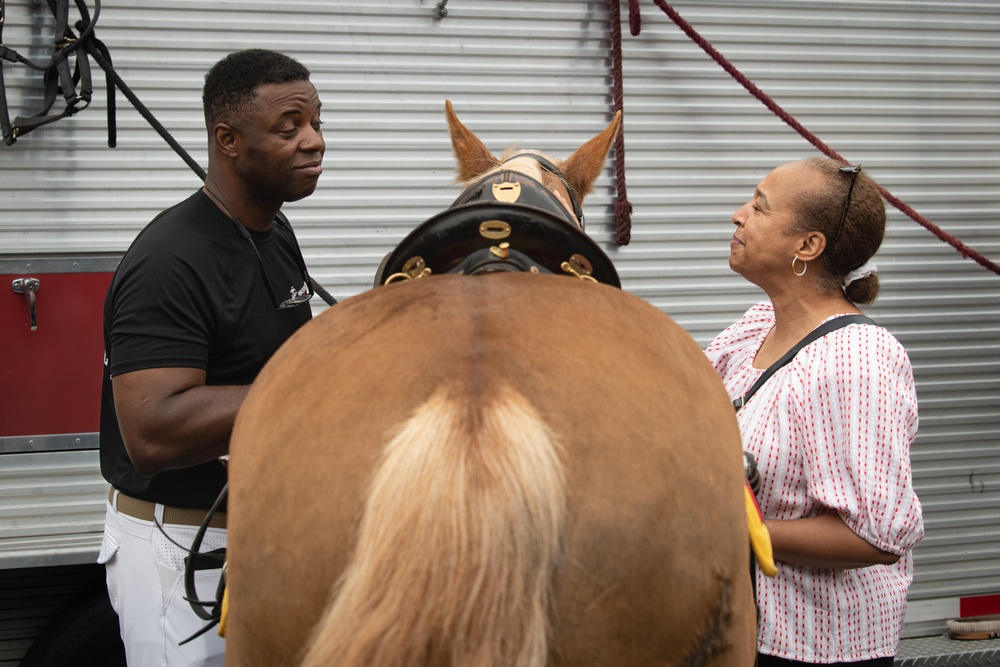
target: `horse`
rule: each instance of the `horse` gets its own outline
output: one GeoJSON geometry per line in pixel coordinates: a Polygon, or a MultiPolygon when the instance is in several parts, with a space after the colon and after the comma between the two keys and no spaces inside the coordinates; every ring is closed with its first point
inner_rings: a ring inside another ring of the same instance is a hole
{"type": "Polygon", "coordinates": [[[600,173],[621,123],[620,115],[562,162],[537,151],[512,149],[497,159],[445,102],[445,110],[461,183],[468,187],[452,208],[417,228],[382,265],[376,287],[332,307],[300,329],[269,361],[249,391],[232,434],[229,459],[227,664],[328,666],[749,666],[754,662],[756,635],[740,435],[726,391],[696,342],[661,310],[622,290],[608,257],[582,231],[582,202],[600,173]],[[471,230],[476,242],[464,242],[459,229],[471,230]],[[572,252],[540,240],[570,243],[572,252]]]}

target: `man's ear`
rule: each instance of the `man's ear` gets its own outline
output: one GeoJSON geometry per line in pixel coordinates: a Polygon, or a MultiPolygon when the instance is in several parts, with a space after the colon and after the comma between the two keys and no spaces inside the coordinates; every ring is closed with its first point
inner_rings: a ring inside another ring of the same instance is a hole
{"type": "Polygon", "coordinates": [[[823,253],[826,249],[827,241],[825,235],[818,231],[811,231],[801,235],[797,246],[797,256],[803,261],[809,262],[817,260],[823,253]]]}
{"type": "Polygon", "coordinates": [[[232,158],[237,156],[237,150],[236,146],[237,140],[237,131],[226,123],[218,123],[213,130],[213,140],[218,151],[222,154],[232,158]]]}

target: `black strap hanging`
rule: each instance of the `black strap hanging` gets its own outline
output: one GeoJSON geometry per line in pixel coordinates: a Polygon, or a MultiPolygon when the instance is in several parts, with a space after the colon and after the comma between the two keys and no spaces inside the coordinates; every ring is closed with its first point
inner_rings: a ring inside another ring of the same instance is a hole
{"type": "Polygon", "coordinates": [[[108,132],[108,146],[116,147],[116,123],[115,86],[119,89],[151,126],[203,181],[207,173],[180,145],[157,120],[115,71],[108,48],[94,36],[94,28],[100,13],[100,0],[94,0],[95,11],[92,19],[83,0],[75,0],[82,18],[75,24],[81,35],[77,38],[65,26],[68,22],[68,0],[47,0],[57,22],[56,37],[57,53],[44,65],[36,64],[2,44],[2,31],[5,14],[5,0],[0,0],[0,64],[4,60],[23,64],[46,73],[46,104],[44,110],[35,116],[26,118],[19,117],[11,124],[2,70],[0,66],[0,122],[5,144],[12,145],[21,136],[33,129],[83,109],[77,105],[82,101],[89,102],[92,91],[89,63],[84,55],[89,55],[104,70],[107,82],[108,132]],[[86,53],[77,53],[77,81],[83,81],[80,95],[73,91],[74,75],[69,75],[67,56],[80,49],[86,53]],[[62,114],[46,115],[55,99],[57,90],[62,90],[68,102],[74,100],[62,114]]]}
{"type": "Polygon", "coordinates": [[[737,413],[776,371],[791,361],[800,350],[810,343],[832,331],[854,323],[876,325],[874,321],[863,315],[843,315],[827,321],[809,333],[783,356],[771,365],[758,379],[742,397],[732,402],[737,413]]]}
{"type": "MultiPolygon", "coordinates": [[[[93,30],[100,12],[100,0],[95,0],[95,12],[92,20],[83,0],[74,0],[82,18],[75,24],[80,33],[78,38],[69,27],[69,0],[48,0],[48,5],[56,21],[54,40],[54,51],[48,62],[41,64],[34,62],[2,44],[2,32],[5,15],[5,0],[0,0],[0,124],[5,145],[12,145],[19,137],[35,129],[72,115],[89,106],[93,91],[91,71],[87,53],[96,48],[106,53],[107,49],[94,37],[93,30]],[[2,66],[3,60],[24,64],[33,69],[43,72],[44,96],[42,109],[33,116],[17,116],[11,123],[2,66]],[[61,112],[49,113],[60,93],[67,104],[61,112]],[[70,56],[75,53],[76,57],[72,72],[70,66],[70,56]]],[[[109,96],[109,145],[113,145],[113,135],[114,100],[112,92],[109,96]]]]}
{"type": "Polygon", "coordinates": [[[222,602],[226,584],[226,548],[218,549],[211,552],[201,552],[200,548],[211,521],[228,494],[228,483],[226,483],[198,529],[188,550],[189,554],[185,559],[184,580],[185,599],[190,605],[195,614],[209,623],[192,635],[179,643],[183,645],[208,631],[220,622],[222,611],[222,602]],[[204,569],[218,569],[222,569],[214,600],[208,601],[199,599],[195,583],[195,572],[204,569]]]}
{"type": "MultiPolygon", "coordinates": [[[[334,297],[306,271],[303,265],[303,271],[305,271],[310,285],[314,293],[319,296],[329,307],[337,304],[338,300],[334,297]]],[[[298,246],[298,242],[294,232],[288,219],[283,212],[279,211],[277,214],[276,219],[288,229],[291,234],[297,250],[301,257],[301,250],[298,246]]],[[[241,231],[245,232],[245,228],[240,225],[241,231]]]]}
{"type": "MultiPolygon", "coordinates": [[[[94,0],[94,13],[92,18],[84,0],[74,0],[82,18],[74,25],[80,33],[78,38],[69,27],[69,0],[48,0],[49,7],[56,20],[55,51],[47,63],[41,64],[35,63],[2,43],[6,0],[0,0],[0,127],[5,145],[11,146],[21,136],[35,129],[72,115],[89,106],[93,90],[90,64],[87,57],[91,56],[105,73],[107,93],[108,146],[114,148],[116,144],[116,121],[115,88],[119,89],[149,124],[185,162],[201,180],[205,180],[206,172],[179,144],[145,106],[115,71],[108,48],[94,34],[94,29],[101,10],[101,0],[94,0]],[[44,99],[42,111],[32,116],[27,117],[17,116],[11,123],[2,66],[3,60],[23,64],[44,74],[44,99]],[[67,104],[63,112],[52,114],[48,113],[60,92],[67,104]],[[74,72],[70,73],[69,56],[76,52],[74,72]]],[[[337,304],[337,300],[310,276],[312,290],[329,305],[337,304]]]]}

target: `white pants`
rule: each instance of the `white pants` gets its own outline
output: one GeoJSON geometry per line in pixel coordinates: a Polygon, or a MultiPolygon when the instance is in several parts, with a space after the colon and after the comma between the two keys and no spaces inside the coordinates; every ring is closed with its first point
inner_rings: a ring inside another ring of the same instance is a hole
{"type": "MultiPolygon", "coordinates": [[[[223,666],[225,643],[214,628],[182,646],[178,644],[209,624],[196,614],[184,597],[184,561],[187,551],[171,542],[155,523],[138,519],[119,513],[109,504],[107,510],[104,537],[98,562],[106,566],[108,590],[111,602],[118,616],[128,664],[133,667],[223,666]]],[[[220,569],[195,572],[198,600],[214,600],[221,573],[220,569]]],[[[192,542],[198,528],[167,524],[162,527],[169,537],[187,548],[192,542]]],[[[208,528],[199,551],[206,552],[226,546],[226,533],[224,529],[208,528]]],[[[157,505],[156,516],[162,521],[162,506],[157,505]]]]}

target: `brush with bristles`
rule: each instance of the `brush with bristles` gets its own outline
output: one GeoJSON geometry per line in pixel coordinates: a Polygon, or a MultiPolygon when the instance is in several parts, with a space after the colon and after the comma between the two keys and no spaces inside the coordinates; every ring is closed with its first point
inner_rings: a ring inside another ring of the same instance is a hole
{"type": "Polygon", "coordinates": [[[948,637],[952,639],[969,640],[1000,638],[1000,614],[977,616],[951,620],[947,620],[948,637]]]}

